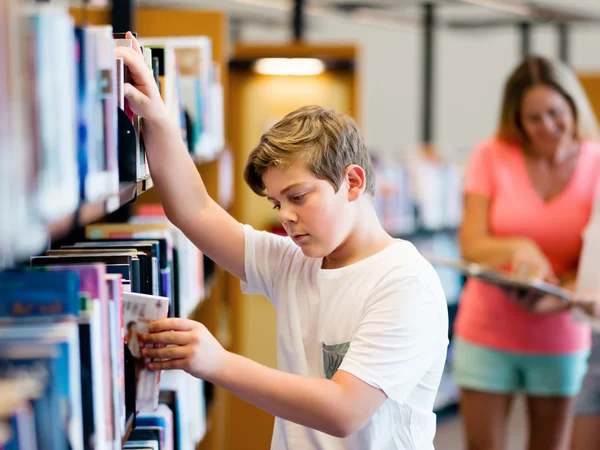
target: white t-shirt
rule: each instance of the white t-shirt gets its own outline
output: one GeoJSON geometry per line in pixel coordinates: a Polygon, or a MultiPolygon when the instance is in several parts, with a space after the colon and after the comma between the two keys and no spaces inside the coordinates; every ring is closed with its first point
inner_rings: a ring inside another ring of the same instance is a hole
{"type": "Polygon", "coordinates": [[[338,438],[276,417],[271,450],[432,450],[436,424],[433,405],[443,370],[448,342],[448,324],[447,305],[441,284],[435,271],[410,242],[400,240],[372,256],[346,267],[329,270],[322,269],[322,259],[306,257],[298,246],[289,238],[255,230],[245,224],[245,270],[247,282],[242,284],[243,292],[265,295],[277,309],[277,354],[279,370],[310,377],[331,378],[337,369],[343,370],[384,391],[388,398],[365,426],[347,438],[338,438]]]}

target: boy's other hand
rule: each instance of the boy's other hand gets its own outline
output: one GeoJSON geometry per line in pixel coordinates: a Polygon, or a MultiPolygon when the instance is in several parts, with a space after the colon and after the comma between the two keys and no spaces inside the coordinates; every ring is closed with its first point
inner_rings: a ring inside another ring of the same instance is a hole
{"type": "Polygon", "coordinates": [[[152,361],[148,367],[152,370],[160,370],[181,369],[198,378],[211,380],[223,370],[228,353],[207,329],[203,324],[191,320],[179,318],[171,318],[163,320],[152,322],[149,327],[150,332],[142,337],[144,344],[158,344],[167,346],[162,348],[145,348],[141,351],[144,357],[161,359],[163,361],[152,361]]]}
{"type": "Polygon", "coordinates": [[[129,31],[125,38],[133,40],[133,48],[121,47],[117,47],[116,52],[116,56],[123,59],[124,63],[128,68],[132,78],[133,84],[125,83],[124,88],[124,94],[129,102],[132,109],[135,114],[143,118],[147,122],[159,122],[168,119],[168,111],[162,99],[151,70],[147,66],[142,55],[139,43],[129,31]]]}

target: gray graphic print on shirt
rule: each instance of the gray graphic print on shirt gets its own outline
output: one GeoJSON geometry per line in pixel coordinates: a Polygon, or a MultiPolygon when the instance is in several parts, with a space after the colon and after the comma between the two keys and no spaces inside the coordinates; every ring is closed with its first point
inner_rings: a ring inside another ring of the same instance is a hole
{"type": "Polygon", "coordinates": [[[350,341],[345,343],[337,344],[332,345],[322,344],[323,354],[323,364],[325,375],[327,379],[331,379],[340,366],[350,346],[350,341]]]}

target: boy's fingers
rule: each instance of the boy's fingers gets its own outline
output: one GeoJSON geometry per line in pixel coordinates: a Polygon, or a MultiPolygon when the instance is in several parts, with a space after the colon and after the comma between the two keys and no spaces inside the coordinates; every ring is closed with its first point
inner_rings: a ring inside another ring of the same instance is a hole
{"type": "Polygon", "coordinates": [[[145,103],[149,101],[148,97],[141,92],[139,90],[129,83],[124,83],[123,93],[126,98],[134,103],[139,105],[143,107],[145,103]]]}
{"type": "Polygon", "coordinates": [[[185,359],[174,359],[176,360],[162,361],[158,361],[152,362],[148,364],[148,368],[155,371],[162,370],[183,369],[185,364],[185,359]]]}
{"type": "Polygon", "coordinates": [[[132,48],[121,47],[117,47],[116,52],[116,58],[122,58],[125,66],[129,68],[132,79],[136,85],[144,85],[154,81],[150,70],[149,70],[140,54],[136,53],[132,48]]]}
{"type": "Polygon", "coordinates": [[[189,353],[189,349],[184,347],[180,347],[174,346],[175,347],[153,348],[144,348],[142,351],[143,356],[150,358],[173,359],[179,359],[186,358],[189,353]]]}
{"type": "Polygon", "coordinates": [[[169,319],[165,319],[152,322],[149,326],[150,333],[157,333],[165,331],[190,331],[194,329],[196,325],[196,322],[187,319],[179,318],[171,318],[169,319]]]}
{"type": "Polygon", "coordinates": [[[138,41],[130,31],[129,30],[126,34],[126,39],[131,39],[132,41],[132,47],[137,53],[141,54],[141,48],[138,41]]]}
{"type": "Polygon", "coordinates": [[[142,340],[144,344],[153,344],[176,345],[184,345],[188,344],[191,340],[190,334],[184,331],[178,331],[168,330],[170,331],[154,332],[142,335],[142,340]]]}

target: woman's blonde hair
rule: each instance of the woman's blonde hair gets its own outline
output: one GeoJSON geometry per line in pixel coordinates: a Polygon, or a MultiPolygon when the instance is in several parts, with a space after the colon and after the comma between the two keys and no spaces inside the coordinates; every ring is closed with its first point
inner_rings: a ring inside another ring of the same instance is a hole
{"type": "Polygon", "coordinates": [[[332,110],[316,106],[306,106],[288,114],[263,134],[258,145],[249,155],[244,172],[245,181],[254,192],[261,196],[266,196],[262,175],[271,167],[288,167],[296,162],[302,163],[315,177],[331,182],[336,191],[340,188],[346,167],[353,164],[360,166],[365,171],[366,183],[365,192],[375,195],[375,178],[371,160],[357,125],[350,116],[339,114],[332,110]]]}
{"type": "Polygon", "coordinates": [[[570,105],[574,118],[576,139],[598,139],[599,135],[597,122],[586,95],[575,73],[566,65],[560,62],[532,55],[523,61],[510,76],[505,86],[497,135],[499,139],[510,142],[517,142],[523,145],[528,144],[528,139],[521,122],[521,107],[524,96],[529,89],[538,85],[543,85],[553,88],[563,96],[570,105]]]}

